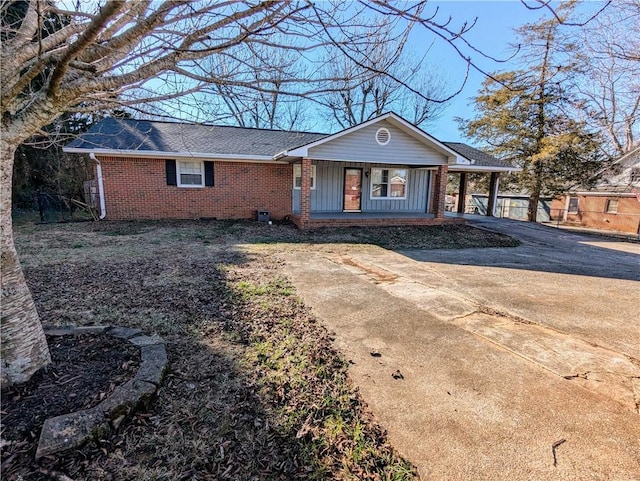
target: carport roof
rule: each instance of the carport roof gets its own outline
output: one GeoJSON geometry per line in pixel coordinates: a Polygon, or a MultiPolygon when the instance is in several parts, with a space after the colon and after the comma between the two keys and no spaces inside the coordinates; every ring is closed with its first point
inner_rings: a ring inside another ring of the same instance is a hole
{"type": "Polygon", "coordinates": [[[500,167],[514,169],[514,166],[508,162],[504,161],[466,144],[458,142],[442,142],[448,147],[469,160],[473,166],[480,167],[500,167]]]}

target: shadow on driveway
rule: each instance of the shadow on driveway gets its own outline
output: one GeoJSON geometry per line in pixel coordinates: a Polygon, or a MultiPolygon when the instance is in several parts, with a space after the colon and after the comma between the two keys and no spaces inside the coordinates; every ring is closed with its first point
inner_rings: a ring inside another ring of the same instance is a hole
{"type": "Polygon", "coordinates": [[[531,270],[544,272],[640,281],[640,244],[569,232],[534,223],[481,216],[465,216],[470,226],[508,235],[521,241],[521,246],[514,248],[496,248],[453,250],[400,250],[402,254],[420,262],[434,262],[446,264],[466,265],[531,270]]]}

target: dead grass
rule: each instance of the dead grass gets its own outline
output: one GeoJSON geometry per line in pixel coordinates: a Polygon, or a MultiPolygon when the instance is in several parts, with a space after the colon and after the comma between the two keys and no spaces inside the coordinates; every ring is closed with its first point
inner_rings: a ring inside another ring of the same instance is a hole
{"type": "Polygon", "coordinates": [[[246,222],[177,222],[93,223],[17,226],[15,235],[27,278],[43,321],[50,324],[109,324],[140,328],[166,337],[171,369],[155,400],[114,434],[60,458],[47,458],[39,464],[24,459],[22,471],[7,479],[41,480],[58,471],[74,479],[110,480],[219,479],[249,480],[330,479],[352,480],[361,479],[402,480],[418,477],[411,465],[395,453],[348,378],[346,361],[333,349],[331,337],[296,296],[294,287],[283,277],[277,252],[283,248],[317,249],[356,242],[399,247],[450,247],[462,236],[466,245],[503,245],[513,241],[471,229],[414,228],[408,229],[325,229],[308,233],[283,225],[269,226],[246,222]],[[257,250],[238,249],[240,243],[261,243],[266,248],[257,250]]]}

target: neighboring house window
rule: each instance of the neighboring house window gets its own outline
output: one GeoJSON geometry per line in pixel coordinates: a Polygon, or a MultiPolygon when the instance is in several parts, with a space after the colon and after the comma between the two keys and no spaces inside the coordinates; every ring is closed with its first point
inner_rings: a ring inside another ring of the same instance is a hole
{"type": "Polygon", "coordinates": [[[640,168],[633,168],[631,171],[630,183],[636,183],[640,184],[640,168]]]}
{"type": "Polygon", "coordinates": [[[578,204],[579,198],[577,197],[570,197],[568,207],[568,213],[570,214],[574,214],[578,213],[578,204]]]}
{"type": "Polygon", "coordinates": [[[371,171],[371,198],[378,199],[406,199],[407,173],[407,169],[383,169],[373,168],[371,171]]]}
{"type": "Polygon", "coordinates": [[[166,160],[166,180],[168,185],[183,187],[193,187],[214,186],[214,163],[210,161],[186,161],[166,160]]]}
{"type": "Polygon", "coordinates": [[[606,213],[617,213],[619,200],[617,199],[609,199],[606,201],[605,212],[606,213]]]}
{"type": "MultiPolygon", "coordinates": [[[[294,164],[294,189],[300,190],[302,185],[302,173],[301,164],[294,164]]],[[[315,191],[316,185],[316,181],[315,183],[316,175],[316,166],[312,164],[311,169],[311,189],[315,191]]]]}

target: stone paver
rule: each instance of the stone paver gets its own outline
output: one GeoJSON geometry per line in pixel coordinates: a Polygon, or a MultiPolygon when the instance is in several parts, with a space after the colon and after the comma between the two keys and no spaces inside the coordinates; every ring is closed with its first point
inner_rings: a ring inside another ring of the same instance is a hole
{"type": "Polygon", "coordinates": [[[85,442],[89,437],[98,435],[105,421],[104,413],[100,410],[95,408],[47,419],[43,426],[36,453],[36,459],[69,449],[77,448],[85,442]]]}
{"type": "Polygon", "coordinates": [[[349,370],[364,397],[387,431],[393,444],[417,466],[424,480],[576,480],[640,480],[640,417],[634,403],[638,398],[637,318],[637,293],[640,285],[635,278],[635,253],[607,246],[607,255],[593,261],[602,247],[588,246],[589,239],[558,239],[546,232],[538,239],[537,232],[524,225],[523,245],[515,249],[497,249],[395,253],[378,248],[358,249],[343,255],[291,251],[285,254],[287,272],[303,298],[336,336],[336,345],[353,363],[349,370]],[[617,262],[618,269],[612,269],[609,262],[617,262]],[[403,378],[392,377],[399,370],[403,378]]]}

